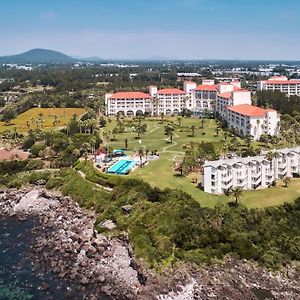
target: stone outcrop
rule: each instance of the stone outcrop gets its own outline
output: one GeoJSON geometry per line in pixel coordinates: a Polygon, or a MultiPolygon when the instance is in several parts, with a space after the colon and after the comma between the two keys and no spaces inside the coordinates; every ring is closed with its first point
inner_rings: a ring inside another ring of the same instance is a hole
{"type": "MultiPolygon", "coordinates": [[[[71,199],[35,186],[32,190],[6,190],[0,192],[0,215],[15,217],[22,223],[31,216],[39,217],[39,224],[34,230],[35,243],[32,247],[35,262],[56,273],[59,278],[66,278],[78,284],[78,289],[86,294],[86,299],[95,299],[102,292],[114,299],[183,299],[258,299],[259,295],[264,295],[276,299],[299,299],[300,289],[300,271],[295,267],[287,267],[281,272],[273,273],[252,263],[230,258],[221,263],[200,269],[196,269],[188,266],[181,266],[173,270],[169,270],[162,274],[156,274],[137,259],[125,234],[122,238],[107,238],[102,234],[97,233],[94,228],[95,217],[92,212],[86,211],[81,208],[71,199]]],[[[47,289],[47,283],[43,288],[47,289]]]]}

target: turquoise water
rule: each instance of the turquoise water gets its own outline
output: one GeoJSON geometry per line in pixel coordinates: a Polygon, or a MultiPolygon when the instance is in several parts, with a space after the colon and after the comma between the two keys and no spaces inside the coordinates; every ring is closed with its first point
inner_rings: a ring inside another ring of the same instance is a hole
{"type": "Polygon", "coordinates": [[[134,160],[124,160],[122,159],[117,162],[108,169],[107,173],[124,174],[126,174],[133,168],[136,163],[134,160]]]}

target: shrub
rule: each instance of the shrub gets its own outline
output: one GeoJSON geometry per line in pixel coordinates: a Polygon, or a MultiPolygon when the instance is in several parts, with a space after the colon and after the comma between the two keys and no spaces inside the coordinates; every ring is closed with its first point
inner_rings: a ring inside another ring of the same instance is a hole
{"type": "Polygon", "coordinates": [[[41,180],[45,181],[46,182],[48,181],[51,175],[51,173],[49,172],[34,172],[30,174],[29,178],[29,182],[30,184],[34,184],[41,180]]]}
{"type": "Polygon", "coordinates": [[[30,171],[33,170],[42,169],[44,165],[44,162],[40,159],[36,159],[34,160],[29,160],[27,166],[26,165],[26,170],[30,171]]]}

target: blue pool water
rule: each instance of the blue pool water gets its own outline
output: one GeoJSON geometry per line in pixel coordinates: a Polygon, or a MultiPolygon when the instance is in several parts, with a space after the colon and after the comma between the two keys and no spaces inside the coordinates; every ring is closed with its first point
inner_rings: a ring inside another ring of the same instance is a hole
{"type": "Polygon", "coordinates": [[[121,159],[123,160],[120,160],[110,167],[107,171],[107,173],[122,174],[126,174],[133,168],[136,163],[134,160],[127,160],[121,159]]]}

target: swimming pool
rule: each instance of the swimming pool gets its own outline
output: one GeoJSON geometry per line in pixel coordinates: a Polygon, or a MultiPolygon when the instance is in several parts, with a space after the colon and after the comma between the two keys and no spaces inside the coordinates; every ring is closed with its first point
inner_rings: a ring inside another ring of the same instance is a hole
{"type": "Polygon", "coordinates": [[[137,161],[131,160],[127,160],[121,159],[113,165],[107,170],[107,173],[122,174],[128,174],[131,169],[135,166],[136,162],[137,161]]]}

